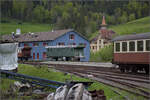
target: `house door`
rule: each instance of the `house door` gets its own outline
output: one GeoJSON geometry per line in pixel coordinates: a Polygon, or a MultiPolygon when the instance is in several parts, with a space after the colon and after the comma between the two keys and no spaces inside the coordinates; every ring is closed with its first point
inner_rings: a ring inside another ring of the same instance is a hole
{"type": "Polygon", "coordinates": [[[35,59],[35,53],[33,53],[33,59],[35,59]]]}
{"type": "Polygon", "coordinates": [[[39,59],[39,53],[37,53],[37,59],[39,59]]]}
{"type": "Polygon", "coordinates": [[[47,58],[46,57],[46,52],[43,52],[43,59],[47,58]]]}

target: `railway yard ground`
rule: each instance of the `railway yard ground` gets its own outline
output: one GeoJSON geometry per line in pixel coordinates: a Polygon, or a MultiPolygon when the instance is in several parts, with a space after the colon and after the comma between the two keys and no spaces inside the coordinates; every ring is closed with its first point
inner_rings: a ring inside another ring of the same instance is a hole
{"type": "MultiPolygon", "coordinates": [[[[84,62],[55,62],[50,61],[46,62],[24,62],[23,64],[19,64],[18,74],[19,73],[29,75],[52,80],[64,82],[67,80],[86,81],[90,81],[94,82],[88,89],[89,91],[94,90],[104,90],[104,93],[107,99],[108,100],[149,100],[150,98],[150,84],[149,75],[145,75],[144,73],[135,74],[127,73],[121,73],[115,66],[110,63],[104,63],[84,62]]],[[[6,79],[2,79],[1,84],[2,82],[1,89],[1,90],[8,91],[9,87],[9,85],[13,83],[14,81],[6,79]],[[4,83],[8,83],[7,85],[4,83]]],[[[33,97],[35,98],[38,96],[31,96],[26,96],[23,98],[28,100],[28,99],[33,97]]],[[[56,90],[50,89],[50,91],[54,91],[56,90]]],[[[10,98],[12,98],[11,95],[10,98]]]]}

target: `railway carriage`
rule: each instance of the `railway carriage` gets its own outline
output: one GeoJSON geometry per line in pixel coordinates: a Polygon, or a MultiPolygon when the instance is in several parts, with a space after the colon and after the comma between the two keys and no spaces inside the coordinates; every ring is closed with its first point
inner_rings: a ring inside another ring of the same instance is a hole
{"type": "Polygon", "coordinates": [[[120,71],[122,72],[126,72],[131,71],[135,73],[138,71],[146,71],[144,72],[149,73],[150,57],[150,32],[146,33],[138,34],[128,35],[120,36],[113,39],[114,51],[113,59],[113,63],[119,65],[120,71]]]}
{"type": "Polygon", "coordinates": [[[71,60],[76,61],[74,60],[80,61],[81,58],[84,58],[84,50],[85,46],[80,45],[80,46],[69,45],[67,46],[47,46],[46,49],[47,47],[47,52],[46,53],[48,58],[55,59],[56,61],[59,60],[59,59],[68,61],[71,60]]]}

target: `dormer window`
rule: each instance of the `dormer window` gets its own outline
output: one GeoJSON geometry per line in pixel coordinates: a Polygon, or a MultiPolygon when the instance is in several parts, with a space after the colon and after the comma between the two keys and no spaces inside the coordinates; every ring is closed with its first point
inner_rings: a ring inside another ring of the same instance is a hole
{"type": "Polygon", "coordinates": [[[74,40],[74,36],[75,38],[74,34],[70,34],[69,38],[70,40],[74,40]]]}
{"type": "Polygon", "coordinates": [[[64,46],[66,44],[63,42],[59,42],[58,45],[60,46],[64,46]]]}
{"type": "Polygon", "coordinates": [[[39,46],[39,44],[37,43],[33,43],[33,46],[39,46]]]}
{"type": "Polygon", "coordinates": [[[45,42],[44,41],[43,46],[48,46],[48,44],[49,43],[45,42]]]}
{"type": "Polygon", "coordinates": [[[74,45],[75,47],[76,43],[70,43],[68,44],[73,46],[74,45]]]}

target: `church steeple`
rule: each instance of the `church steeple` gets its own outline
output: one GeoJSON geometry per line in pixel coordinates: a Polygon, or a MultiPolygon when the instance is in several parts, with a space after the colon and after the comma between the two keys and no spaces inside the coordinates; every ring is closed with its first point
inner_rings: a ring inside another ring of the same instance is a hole
{"type": "Polygon", "coordinates": [[[103,16],[101,27],[101,29],[106,29],[107,23],[106,25],[105,16],[103,16]]]}

